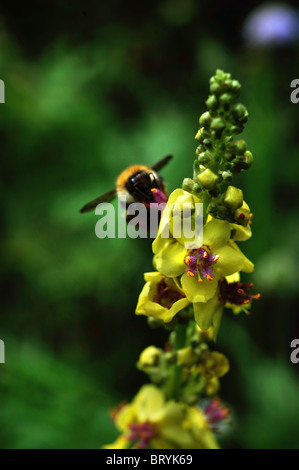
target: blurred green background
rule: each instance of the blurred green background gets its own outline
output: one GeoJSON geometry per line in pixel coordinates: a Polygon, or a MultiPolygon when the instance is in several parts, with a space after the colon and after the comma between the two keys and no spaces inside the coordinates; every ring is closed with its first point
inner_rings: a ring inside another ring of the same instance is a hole
{"type": "Polygon", "coordinates": [[[81,2],[68,0],[53,2],[46,0],[42,4],[35,2],[0,5],[0,52],[1,78],[5,83],[6,103],[0,106],[1,158],[1,285],[0,338],[6,342],[6,364],[0,364],[0,448],[97,448],[112,441],[117,435],[107,411],[124,399],[130,399],[147,378],[134,367],[140,351],[149,344],[163,345],[166,332],[147,328],[146,318],[134,316],[134,309],[143,281],[143,273],[152,270],[150,243],[146,240],[98,240],[94,231],[97,218],[93,212],[82,216],[77,212],[83,204],[114,186],[116,175],[127,166],[136,163],[152,164],[170,152],[175,158],[162,172],[170,191],[181,185],[183,178],[191,175],[196,146],[194,136],[198,129],[198,118],[205,109],[209,77],[220,67],[242,83],[241,101],[247,106],[250,117],[244,137],[255,158],[252,169],[233,180],[243,188],[245,198],[254,213],[253,238],[241,247],[257,267],[251,279],[263,298],[254,304],[251,316],[234,317],[230,311],[226,312],[217,345],[230,359],[231,371],[222,381],[221,396],[233,408],[234,424],[230,432],[219,441],[227,448],[299,448],[298,426],[299,418],[299,366],[290,362],[290,341],[299,337],[298,312],[298,197],[299,155],[298,124],[299,106],[290,102],[291,81],[298,76],[299,43],[294,41],[279,45],[251,46],[242,33],[244,21],[260,2],[169,0],[144,2],[118,0],[81,2]]]}

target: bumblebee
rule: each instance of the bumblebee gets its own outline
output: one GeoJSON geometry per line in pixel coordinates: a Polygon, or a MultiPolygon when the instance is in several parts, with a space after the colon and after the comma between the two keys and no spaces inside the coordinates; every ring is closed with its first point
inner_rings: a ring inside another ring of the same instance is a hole
{"type": "Polygon", "coordinates": [[[138,202],[145,204],[146,206],[153,202],[157,202],[157,198],[155,198],[155,192],[157,190],[164,194],[166,200],[168,195],[168,194],[162,177],[157,173],[172,159],[172,155],[168,155],[151,167],[143,165],[133,165],[124,170],[118,177],[116,183],[116,187],[91,201],[81,208],[80,213],[84,213],[90,211],[95,208],[99,203],[110,202],[117,196],[126,197],[127,204],[138,202]]]}

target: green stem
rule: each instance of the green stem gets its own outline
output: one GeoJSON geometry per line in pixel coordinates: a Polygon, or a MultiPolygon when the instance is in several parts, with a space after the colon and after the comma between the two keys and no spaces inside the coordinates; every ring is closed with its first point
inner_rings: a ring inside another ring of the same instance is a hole
{"type": "MultiPolygon", "coordinates": [[[[182,368],[176,364],[171,367],[170,376],[166,384],[165,391],[168,398],[178,399],[180,394],[180,389],[182,374],[182,368]]],[[[185,346],[186,340],[186,332],[188,324],[184,323],[185,324],[177,324],[175,331],[174,351],[181,349],[185,346]]]]}

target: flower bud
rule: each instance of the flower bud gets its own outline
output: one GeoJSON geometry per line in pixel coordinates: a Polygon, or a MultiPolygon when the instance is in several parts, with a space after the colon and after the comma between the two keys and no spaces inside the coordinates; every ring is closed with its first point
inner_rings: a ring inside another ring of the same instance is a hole
{"type": "Polygon", "coordinates": [[[220,84],[216,82],[212,82],[210,85],[210,90],[212,94],[216,94],[216,95],[221,93],[222,89],[221,85],[220,84]]]}
{"type": "Polygon", "coordinates": [[[202,165],[204,165],[210,162],[210,158],[205,152],[201,152],[203,153],[199,154],[198,158],[198,162],[202,165]]]}
{"type": "Polygon", "coordinates": [[[247,226],[250,219],[250,211],[249,207],[246,203],[244,200],[243,203],[241,207],[234,211],[234,218],[237,224],[245,226],[247,226]]]}
{"type": "Polygon", "coordinates": [[[231,182],[233,178],[233,176],[231,172],[232,171],[224,171],[222,174],[223,181],[226,182],[231,182]]]}
{"type": "Polygon", "coordinates": [[[221,105],[229,105],[233,98],[231,94],[227,93],[223,93],[219,98],[219,101],[221,105]]]}
{"type": "Polygon", "coordinates": [[[200,128],[195,136],[195,139],[199,141],[200,141],[200,138],[202,134],[202,129],[204,128],[200,128]]]}
{"type": "Polygon", "coordinates": [[[232,91],[234,91],[236,93],[240,91],[241,87],[241,86],[238,80],[232,80],[232,84],[231,85],[232,91]]]}
{"type": "Polygon", "coordinates": [[[211,123],[211,129],[218,131],[222,131],[225,127],[225,122],[220,118],[214,118],[211,123]]]}
{"type": "Polygon", "coordinates": [[[194,349],[190,346],[189,346],[179,350],[178,351],[177,353],[178,365],[181,366],[189,368],[197,362],[198,362],[199,357],[198,356],[194,351],[194,349]]]}
{"type": "Polygon", "coordinates": [[[218,103],[217,99],[215,95],[210,95],[207,101],[206,100],[206,104],[208,108],[209,109],[213,110],[217,109],[218,103]]]}
{"type": "Polygon", "coordinates": [[[225,171],[230,170],[231,167],[231,163],[229,162],[225,162],[220,166],[220,170],[225,171]]]}
{"type": "Polygon", "coordinates": [[[211,139],[206,138],[206,139],[203,140],[203,144],[208,148],[211,148],[212,146],[212,144],[211,139]]]}
{"type": "Polygon", "coordinates": [[[249,151],[247,151],[244,153],[245,161],[249,167],[250,165],[251,167],[251,165],[253,161],[253,157],[251,152],[249,151]]]}
{"type": "Polygon", "coordinates": [[[229,369],[229,362],[227,358],[221,353],[214,351],[206,351],[202,354],[201,361],[199,368],[199,372],[208,380],[210,380],[214,377],[221,377],[227,373],[229,369]]]}
{"type": "Polygon", "coordinates": [[[194,185],[194,181],[190,178],[184,178],[182,185],[182,188],[186,191],[192,191],[194,185]]]}
{"type": "Polygon", "coordinates": [[[234,211],[243,205],[243,194],[242,190],[233,186],[229,186],[226,191],[224,196],[224,200],[223,201],[225,206],[233,210],[234,211]]]}
{"type": "Polygon", "coordinates": [[[243,120],[243,119],[248,117],[248,112],[246,108],[243,104],[239,103],[235,105],[232,110],[234,116],[239,120],[243,120]]]}
{"type": "Polygon", "coordinates": [[[139,357],[138,366],[142,368],[143,367],[150,367],[156,365],[158,361],[159,357],[162,351],[154,346],[150,346],[143,350],[139,357]]]}
{"type": "Polygon", "coordinates": [[[200,125],[204,127],[209,127],[210,124],[212,119],[209,112],[206,112],[202,114],[199,120],[200,125]]]}
{"type": "Polygon", "coordinates": [[[215,185],[218,180],[218,176],[209,169],[205,169],[204,171],[197,176],[198,179],[204,189],[212,189],[215,185]]]}
{"type": "Polygon", "coordinates": [[[234,153],[240,155],[245,153],[247,146],[245,141],[243,140],[236,140],[238,141],[234,141],[229,144],[229,149],[234,153]]]}

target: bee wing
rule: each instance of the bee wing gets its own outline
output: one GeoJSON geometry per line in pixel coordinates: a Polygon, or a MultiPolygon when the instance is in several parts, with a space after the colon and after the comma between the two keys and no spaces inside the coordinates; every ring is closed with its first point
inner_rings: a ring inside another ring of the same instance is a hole
{"type": "Polygon", "coordinates": [[[162,159],[155,164],[151,167],[153,170],[158,172],[161,169],[174,157],[172,155],[168,155],[162,159]]]}
{"type": "Polygon", "coordinates": [[[80,209],[80,213],[84,213],[90,211],[95,208],[98,204],[105,202],[109,202],[113,200],[115,198],[116,194],[116,189],[113,189],[109,191],[100,196],[89,202],[80,209]]]}

